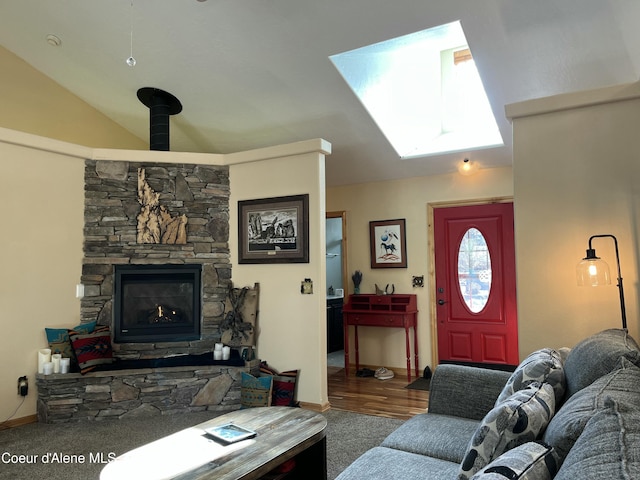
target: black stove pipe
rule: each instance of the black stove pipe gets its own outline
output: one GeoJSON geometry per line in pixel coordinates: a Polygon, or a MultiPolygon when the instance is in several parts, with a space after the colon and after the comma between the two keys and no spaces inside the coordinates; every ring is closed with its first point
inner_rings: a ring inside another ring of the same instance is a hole
{"type": "Polygon", "coordinates": [[[171,94],[165,91],[151,87],[142,87],[137,92],[137,96],[140,101],[150,109],[150,150],[163,151],[170,151],[169,123],[169,116],[182,112],[182,106],[179,100],[171,94]]]}

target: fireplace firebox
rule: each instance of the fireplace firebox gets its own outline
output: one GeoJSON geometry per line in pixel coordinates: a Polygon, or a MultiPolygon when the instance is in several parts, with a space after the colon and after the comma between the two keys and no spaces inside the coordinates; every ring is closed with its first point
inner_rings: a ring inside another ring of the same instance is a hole
{"type": "Polygon", "coordinates": [[[201,311],[201,265],[116,265],[114,279],[114,342],[119,343],[146,343],[187,341],[200,339],[201,311]]]}

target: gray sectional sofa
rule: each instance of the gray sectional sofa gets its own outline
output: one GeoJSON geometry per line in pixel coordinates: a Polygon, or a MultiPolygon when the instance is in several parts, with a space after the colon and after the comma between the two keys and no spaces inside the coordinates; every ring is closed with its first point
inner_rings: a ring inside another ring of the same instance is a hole
{"type": "Polygon", "coordinates": [[[472,367],[444,364],[437,367],[432,378],[428,413],[416,415],[393,432],[378,446],[366,452],[338,476],[337,480],[398,479],[458,480],[551,479],[569,480],[582,479],[640,479],[640,347],[624,330],[614,329],[604,331],[587,338],[571,349],[541,349],[525,359],[513,373],[472,367]]]}

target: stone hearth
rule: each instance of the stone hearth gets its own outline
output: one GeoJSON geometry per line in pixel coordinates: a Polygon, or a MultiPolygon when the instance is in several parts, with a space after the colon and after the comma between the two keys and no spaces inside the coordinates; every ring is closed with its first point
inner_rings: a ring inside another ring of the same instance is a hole
{"type": "Polygon", "coordinates": [[[194,367],[172,367],[94,372],[84,375],[72,374],[35,375],[38,389],[38,420],[44,423],[57,423],[164,415],[207,410],[217,412],[225,412],[240,409],[241,372],[246,371],[256,375],[257,362],[253,362],[253,372],[249,366],[239,367],[215,365],[194,367]]]}

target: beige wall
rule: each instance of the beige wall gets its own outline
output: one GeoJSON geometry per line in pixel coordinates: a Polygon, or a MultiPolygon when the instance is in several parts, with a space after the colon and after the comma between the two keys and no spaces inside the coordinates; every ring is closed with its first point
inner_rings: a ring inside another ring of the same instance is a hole
{"type": "MultiPolygon", "coordinates": [[[[507,113],[514,117],[514,175],[520,345],[521,352],[547,346],[571,346],[589,334],[608,328],[621,328],[618,292],[615,286],[598,288],[577,286],[575,268],[585,253],[590,235],[613,234],[618,238],[626,298],[627,314],[630,333],[637,338],[639,328],[638,315],[638,265],[640,193],[640,85],[635,84],[544,99],[508,106],[507,113]]],[[[610,264],[612,276],[616,277],[614,243],[608,239],[596,239],[593,244],[599,256],[610,264]]]]}
{"type": "Polygon", "coordinates": [[[312,153],[273,160],[230,165],[231,188],[230,217],[232,264],[234,285],[239,287],[260,283],[260,300],[258,353],[260,358],[279,370],[300,369],[297,400],[323,406],[327,404],[326,373],[326,351],[325,238],[325,220],[324,156],[312,153]],[[237,260],[237,201],[244,200],[302,194],[309,193],[310,263],[288,264],[238,265],[237,260]],[[302,295],[300,291],[301,283],[307,277],[313,281],[314,295],[302,295]]]}
{"type": "Polygon", "coordinates": [[[87,146],[107,148],[148,149],[148,142],[134,136],[93,108],[4,48],[0,47],[0,69],[3,73],[0,97],[2,104],[2,115],[0,115],[0,127],[3,127],[87,146]]]}
{"type": "MultiPolygon", "coordinates": [[[[421,370],[428,365],[434,368],[431,335],[432,307],[429,300],[431,288],[430,277],[433,268],[430,259],[428,205],[432,203],[467,201],[500,197],[509,197],[513,195],[511,168],[484,169],[472,176],[463,176],[455,174],[337,187],[327,189],[327,211],[347,211],[348,262],[349,284],[344,289],[353,292],[351,276],[356,269],[364,272],[361,293],[375,293],[375,284],[383,288],[388,284],[394,284],[396,293],[415,293],[418,297],[418,333],[421,370]],[[406,218],[407,255],[408,269],[370,269],[369,221],[406,218]],[[412,276],[425,275],[425,288],[412,288],[412,276]]],[[[406,368],[405,337],[403,329],[361,328],[359,332],[361,364],[397,368],[406,368]]],[[[353,355],[350,362],[355,362],[353,355]]]]}
{"type": "Polygon", "coordinates": [[[81,158],[25,148],[0,142],[0,155],[3,173],[0,177],[0,198],[3,205],[3,232],[0,253],[0,303],[2,310],[0,317],[3,332],[0,353],[0,418],[2,422],[14,412],[21,400],[17,393],[17,378],[27,374],[29,381],[29,392],[24,404],[16,413],[15,418],[34,414],[36,410],[36,392],[35,379],[37,350],[47,346],[44,326],[73,327],[79,323],[79,303],[75,297],[75,286],[80,280],[82,252],[84,162],[81,158]]]}

